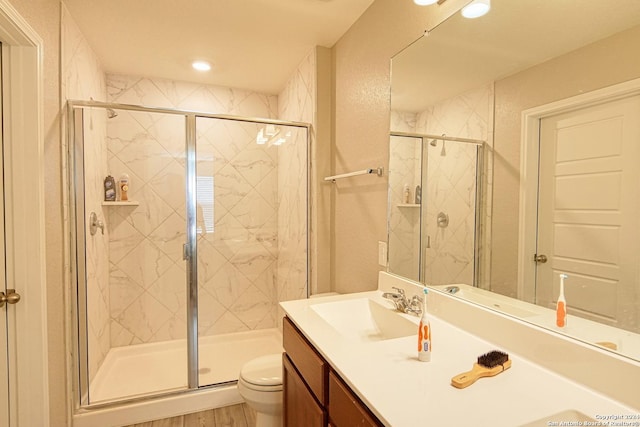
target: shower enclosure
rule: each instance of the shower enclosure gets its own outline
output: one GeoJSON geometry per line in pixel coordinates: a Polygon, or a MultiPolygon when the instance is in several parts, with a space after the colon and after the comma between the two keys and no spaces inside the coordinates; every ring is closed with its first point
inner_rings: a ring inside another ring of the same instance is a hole
{"type": "Polygon", "coordinates": [[[485,142],[473,139],[400,132],[392,132],[390,136],[388,240],[389,248],[388,271],[430,285],[443,285],[461,283],[477,286],[479,275],[479,260],[481,220],[482,177],[485,142]]]}
{"type": "Polygon", "coordinates": [[[260,355],[282,351],[277,312],[277,302],[308,295],[308,124],[117,104],[73,101],[69,103],[71,210],[74,227],[72,245],[76,283],[78,382],[80,406],[90,406],[235,383],[242,363],[260,355]],[[117,200],[105,201],[105,178],[110,175],[116,180],[117,200]]]}

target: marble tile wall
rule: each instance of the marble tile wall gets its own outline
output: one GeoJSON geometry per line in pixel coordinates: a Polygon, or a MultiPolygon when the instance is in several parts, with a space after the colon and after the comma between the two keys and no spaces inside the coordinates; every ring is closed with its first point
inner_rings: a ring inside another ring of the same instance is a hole
{"type": "MultiPolygon", "coordinates": [[[[118,111],[119,115],[108,123],[109,170],[116,177],[126,172],[131,178],[130,198],[140,202],[140,206],[111,208],[111,346],[117,346],[186,338],[186,322],[185,263],[182,259],[182,244],[186,242],[184,178],[185,158],[184,116],[118,111]]],[[[275,277],[277,253],[276,221],[278,172],[276,147],[263,148],[255,144],[258,125],[202,118],[197,120],[199,263],[199,334],[204,335],[234,332],[275,326],[275,277]]],[[[118,103],[185,109],[252,117],[276,118],[278,97],[233,89],[189,83],[109,74],[107,81],[109,100],[118,103]]]]}
{"type": "MultiPolygon", "coordinates": [[[[100,220],[105,220],[107,213],[101,203],[103,199],[103,179],[107,170],[106,157],[106,114],[104,109],[86,109],[83,122],[85,143],[85,220],[87,225],[86,236],[86,273],[87,287],[86,292],[88,319],[87,330],[89,374],[90,381],[101,365],[110,348],[109,293],[109,229],[91,236],[88,228],[90,212],[95,212],[100,220]]],[[[106,96],[106,82],[99,61],[67,10],[62,6],[62,30],[63,91],[65,99],[105,101],[106,96]]]]}
{"type": "MultiPolygon", "coordinates": [[[[279,193],[278,216],[278,242],[277,301],[283,301],[306,298],[308,283],[307,271],[308,241],[307,216],[308,196],[307,181],[308,169],[307,130],[302,128],[288,128],[292,133],[291,140],[280,146],[278,153],[278,185],[279,193]]],[[[284,120],[313,123],[316,100],[316,53],[315,49],[310,52],[293,73],[286,86],[279,95],[279,117],[284,120]]],[[[313,129],[311,134],[313,144],[313,129]]]]}

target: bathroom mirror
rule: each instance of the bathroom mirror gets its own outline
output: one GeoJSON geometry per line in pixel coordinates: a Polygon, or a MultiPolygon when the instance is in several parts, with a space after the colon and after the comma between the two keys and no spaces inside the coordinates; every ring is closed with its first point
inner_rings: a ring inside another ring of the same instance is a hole
{"type": "Polygon", "coordinates": [[[640,177],[635,176],[640,155],[640,1],[622,0],[612,4],[594,0],[541,2],[537,0],[492,0],[490,13],[478,19],[466,19],[457,13],[392,58],[389,188],[389,271],[431,285],[522,319],[640,360],[640,177]],[[564,288],[569,315],[566,327],[556,327],[555,305],[560,293],[560,274],[568,274],[564,288]],[[436,271],[445,271],[450,277],[433,278],[436,271]],[[450,166],[433,161],[451,158],[450,166]],[[418,204],[415,199],[416,186],[422,194],[418,204]],[[464,243],[474,250],[461,253],[464,243]],[[435,201],[447,209],[433,209],[435,201]],[[448,227],[438,227],[446,219],[448,227]]]}

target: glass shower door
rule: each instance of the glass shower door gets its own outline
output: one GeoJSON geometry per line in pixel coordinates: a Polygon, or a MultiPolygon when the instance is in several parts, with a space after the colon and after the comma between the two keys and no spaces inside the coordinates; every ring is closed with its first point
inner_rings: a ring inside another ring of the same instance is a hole
{"type": "Polygon", "coordinates": [[[97,107],[75,108],[74,173],[76,180],[76,206],[80,342],[81,360],[81,399],[83,404],[92,404],[183,389],[187,388],[186,353],[186,268],[182,250],[186,239],[185,222],[185,117],[180,115],[149,111],[116,110],[97,107]],[[105,201],[104,180],[109,174],[115,179],[117,192],[115,201],[105,201]],[[126,191],[121,190],[120,179],[129,180],[126,191]]]}
{"type": "Polygon", "coordinates": [[[307,267],[307,128],[199,116],[196,120],[196,152],[195,165],[198,302],[198,370],[200,386],[236,381],[241,366],[250,359],[266,354],[282,352],[281,337],[277,329],[277,303],[285,298],[306,298],[307,267]]]}

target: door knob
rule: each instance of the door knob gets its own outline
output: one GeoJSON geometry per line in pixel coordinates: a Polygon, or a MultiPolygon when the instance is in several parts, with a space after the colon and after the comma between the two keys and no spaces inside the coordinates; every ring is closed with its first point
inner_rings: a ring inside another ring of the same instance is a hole
{"type": "Polygon", "coordinates": [[[21,298],[19,294],[15,292],[15,289],[7,289],[7,293],[6,296],[4,292],[0,292],[0,308],[4,306],[6,304],[4,303],[11,304],[15,304],[20,301],[20,297],[21,298]]]}
{"type": "Polygon", "coordinates": [[[548,260],[546,255],[541,255],[535,254],[534,257],[534,261],[537,263],[545,264],[547,261],[548,260]]]}

